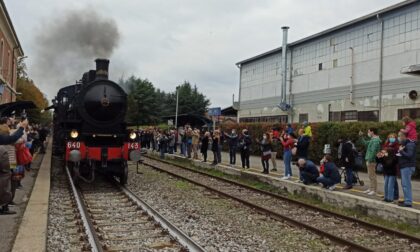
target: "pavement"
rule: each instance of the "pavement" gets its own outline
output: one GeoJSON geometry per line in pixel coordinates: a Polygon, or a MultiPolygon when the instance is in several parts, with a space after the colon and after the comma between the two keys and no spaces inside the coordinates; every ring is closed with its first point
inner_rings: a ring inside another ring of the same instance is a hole
{"type": "Polygon", "coordinates": [[[48,220],[49,195],[50,189],[50,174],[52,151],[51,144],[46,147],[46,152],[39,167],[39,171],[25,211],[20,224],[12,250],[14,252],[39,251],[46,251],[47,224],[48,220]]]}
{"type": "MultiPolygon", "coordinates": [[[[359,178],[361,180],[364,182],[364,186],[360,186],[360,184],[355,185],[352,189],[348,190],[343,189],[344,185],[344,175],[342,180],[343,184],[336,187],[342,192],[345,192],[359,196],[375,199],[382,200],[384,191],[384,178],[382,174],[377,174],[378,191],[376,196],[369,196],[363,193],[363,191],[367,190],[369,185],[369,181],[368,174],[364,172],[358,172],[359,178]]],[[[412,180],[413,203],[413,207],[420,208],[420,181],[416,180],[412,180]]],[[[250,170],[255,171],[262,171],[262,166],[260,156],[250,156],[250,170]]],[[[282,159],[276,159],[277,167],[277,172],[270,171],[271,176],[282,177],[284,176],[284,164],[282,159]]],[[[299,173],[297,165],[292,165],[292,181],[299,181],[298,175],[299,173]]],[[[222,164],[229,166],[229,152],[222,152],[222,164]]],[[[236,158],[236,165],[233,167],[241,168],[241,160],[240,155],[241,154],[237,153],[236,158]]],[[[398,177],[399,191],[399,195],[401,200],[403,199],[403,195],[401,183],[401,179],[398,177]]],[[[213,161],[211,153],[209,150],[209,162],[213,161]]],[[[270,170],[273,168],[272,164],[270,159],[270,170]]]]}
{"type": "Polygon", "coordinates": [[[16,235],[28,202],[34,184],[44,155],[42,154],[35,154],[33,159],[32,166],[33,170],[29,172],[25,172],[25,176],[21,183],[23,187],[17,190],[15,196],[14,202],[16,203],[16,206],[10,206],[10,209],[18,213],[14,215],[0,215],[0,251],[11,251],[13,244],[16,235]]]}

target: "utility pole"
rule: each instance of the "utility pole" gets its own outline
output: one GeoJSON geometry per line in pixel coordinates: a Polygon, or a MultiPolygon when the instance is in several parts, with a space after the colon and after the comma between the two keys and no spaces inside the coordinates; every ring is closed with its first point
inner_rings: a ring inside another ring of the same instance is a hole
{"type": "Polygon", "coordinates": [[[178,107],[179,95],[178,86],[176,89],[176,107],[175,122],[175,129],[178,129],[177,125],[178,121],[178,107]]]}

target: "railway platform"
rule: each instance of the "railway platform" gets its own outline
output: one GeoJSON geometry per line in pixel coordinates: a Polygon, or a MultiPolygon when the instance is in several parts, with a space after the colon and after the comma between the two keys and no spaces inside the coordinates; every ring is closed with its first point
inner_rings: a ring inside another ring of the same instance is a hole
{"type": "Polygon", "coordinates": [[[22,188],[16,191],[16,193],[14,201],[16,205],[10,207],[10,209],[17,212],[15,215],[6,215],[0,216],[0,251],[10,251],[12,247],[23,216],[32,191],[33,191],[33,187],[38,177],[39,172],[43,169],[44,154],[35,154],[33,157],[33,161],[31,167],[32,170],[29,172],[25,172],[25,177],[22,181],[22,188]]]}
{"type": "Polygon", "coordinates": [[[30,192],[30,196],[23,214],[20,218],[19,223],[16,223],[14,229],[17,229],[17,231],[11,251],[17,252],[32,251],[46,251],[46,239],[48,215],[48,207],[50,184],[51,153],[52,153],[51,144],[48,144],[46,151],[38,167],[38,174],[34,183],[32,191],[30,192]]]}
{"type": "MultiPolygon", "coordinates": [[[[354,209],[361,211],[370,216],[376,216],[384,219],[397,221],[416,225],[420,225],[420,206],[418,201],[413,204],[413,208],[404,208],[394,204],[383,202],[381,194],[373,196],[369,196],[361,192],[365,187],[356,186],[351,190],[344,190],[343,186],[339,187],[334,191],[323,189],[317,185],[305,185],[298,182],[297,172],[297,167],[293,167],[294,177],[290,180],[280,180],[283,175],[283,169],[282,160],[277,160],[278,172],[270,172],[270,174],[263,174],[259,157],[253,156],[250,158],[251,168],[245,170],[240,167],[240,158],[238,154],[237,159],[237,165],[233,166],[228,164],[229,158],[227,153],[223,153],[222,159],[222,163],[216,166],[212,166],[210,162],[205,163],[200,160],[192,160],[193,164],[199,167],[211,169],[216,169],[225,173],[237,176],[243,176],[267,183],[282,189],[293,194],[305,195],[319,199],[323,202],[343,208],[354,209]]],[[[178,154],[171,155],[167,154],[166,157],[176,159],[186,159],[178,154]]],[[[360,172],[359,177],[368,185],[368,180],[367,176],[360,172]]],[[[378,175],[378,187],[383,186],[383,179],[381,175],[378,175]]],[[[415,181],[413,185],[417,190],[420,188],[419,182],[415,181]]],[[[418,200],[418,193],[414,192],[415,200],[418,200]]],[[[159,155],[156,152],[152,154],[159,155]]],[[[402,192],[399,194],[402,196],[402,192]]]]}
{"type": "MultiPolygon", "coordinates": [[[[365,172],[358,172],[360,180],[364,182],[364,187],[357,183],[351,190],[340,190],[351,194],[365,197],[373,199],[382,199],[384,191],[384,178],[382,174],[377,174],[378,190],[378,195],[373,196],[369,196],[363,193],[367,188],[368,190],[369,182],[368,174],[365,172]]],[[[412,180],[413,200],[413,207],[420,209],[420,181],[416,180],[412,180]]],[[[259,156],[251,156],[250,161],[251,171],[262,171],[261,160],[259,156]]],[[[283,160],[277,158],[277,171],[270,171],[270,174],[280,178],[284,176],[284,165],[283,160]]],[[[292,181],[299,181],[298,177],[299,171],[297,165],[292,165],[292,175],[293,173],[292,181]]],[[[229,166],[229,153],[225,152],[222,152],[222,164],[229,166]]],[[[239,154],[237,154],[236,159],[236,163],[235,167],[241,168],[241,159],[239,154]]],[[[403,195],[401,184],[401,180],[402,179],[398,178],[399,191],[399,195],[401,200],[403,195]]],[[[343,189],[344,185],[344,181],[342,178],[342,184],[336,187],[339,189],[343,189]]],[[[272,164],[270,159],[269,163],[270,165],[270,170],[273,168],[272,164]]]]}

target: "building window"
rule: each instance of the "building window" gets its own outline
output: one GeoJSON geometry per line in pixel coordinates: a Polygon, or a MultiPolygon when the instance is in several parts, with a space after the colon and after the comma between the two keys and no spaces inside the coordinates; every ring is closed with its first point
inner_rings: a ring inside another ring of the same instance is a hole
{"type": "Polygon", "coordinates": [[[342,121],[341,116],[341,111],[337,111],[335,112],[330,112],[329,115],[329,121],[342,121]]]}
{"type": "Polygon", "coordinates": [[[319,71],[321,71],[323,67],[323,64],[321,63],[319,63],[318,68],[319,71]]]}
{"type": "Polygon", "coordinates": [[[304,114],[299,114],[299,123],[302,123],[306,121],[307,123],[308,119],[308,114],[306,113],[304,114]]]}
{"type": "Polygon", "coordinates": [[[4,67],[3,66],[4,50],[4,42],[5,41],[1,40],[0,45],[0,68],[4,67]]]}
{"type": "Polygon", "coordinates": [[[379,121],[379,113],[376,109],[375,111],[359,111],[358,114],[358,121],[375,121],[375,122],[379,121]]]}
{"type": "Polygon", "coordinates": [[[272,116],[254,117],[250,117],[240,118],[240,122],[249,123],[251,122],[254,123],[260,122],[265,123],[287,123],[288,119],[288,116],[286,115],[281,115],[279,116],[272,116]]]}
{"type": "Polygon", "coordinates": [[[413,119],[417,119],[420,118],[420,108],[409,108],[407,109],[399,109],[398,112],[398,120],[401,120],[404,116],[408,116],[413,119]]]}
{"type": "Polygon", "coordinates": [[[355,109],[354,111],[343,111],[342,114],[342,121],[357,121],[358,119],[358,113],[355,109]]]}
{"type": "Polygon", "coordinates": [[[333,62],[333,68],[339,67],[338,66],[338,59],[334,59],[333,62]]]}
{"type": "Polygon", "coordinates": [[[10,51],[8,51],[6,61],[6,68],[5,66],[6,71],[7,71],[5,75],[8,77],[9,77],[10,63],[10,59],[11,59],[10,55],[10,51]]]}

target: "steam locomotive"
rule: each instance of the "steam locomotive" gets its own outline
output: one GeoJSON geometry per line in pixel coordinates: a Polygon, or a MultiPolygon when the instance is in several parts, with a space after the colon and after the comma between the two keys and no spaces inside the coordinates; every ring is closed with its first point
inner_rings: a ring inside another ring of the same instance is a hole
{"type": "Polygon", "coordinates": [[[96,59],[96,69],[84,73],[81,80],[72,85],[61,88],[52,102],[53,104],[47,109],[54,109],[53,120],[53,154],[63,156],[66,163],[76,180],[80,179],[86,182],[92,182],[95,178],[95,172],[99,170],[107,174],[118,177],[121,184],[126,184],[128,173],[127,161],[131,160],[136,162],[140,160],[140,145],[137,134],[133,131],[127,130],[125,119],[127,107],[127,94],[118,84],[108,79],[109,59],[96,59]]]}

